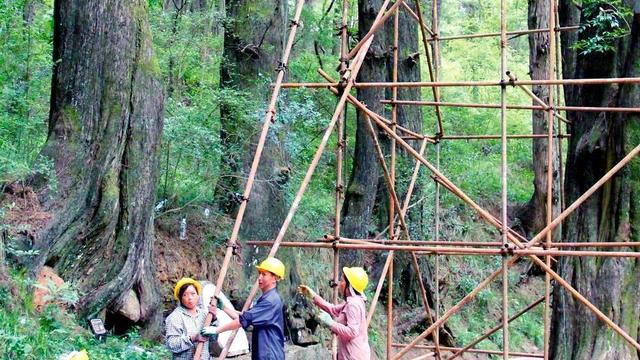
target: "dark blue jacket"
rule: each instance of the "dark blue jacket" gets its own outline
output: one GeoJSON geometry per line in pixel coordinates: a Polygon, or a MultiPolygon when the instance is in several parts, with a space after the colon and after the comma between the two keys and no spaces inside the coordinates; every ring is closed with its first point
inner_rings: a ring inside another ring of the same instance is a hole
{"type": "Polygon", "coordinates": [[[239,317],[239,322],[244,329],[252,325],[253,326],[252,339],[252,360],[284,360],[284,334],[283,303],[275,287],[262,295],[251,309],[242,313],[239,317]]]}

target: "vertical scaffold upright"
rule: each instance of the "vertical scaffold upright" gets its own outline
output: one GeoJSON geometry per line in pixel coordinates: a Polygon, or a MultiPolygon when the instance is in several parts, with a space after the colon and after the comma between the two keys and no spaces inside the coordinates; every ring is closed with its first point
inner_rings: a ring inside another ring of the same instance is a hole
{"type": "MultiPolygon", "coordinates": [[[[367,314],[367,321],[371,322],[385,278],[388,282],[386,359],[401,360],[413,349],[424,349],[424,353],[413,359],[440,358],[454,359],[467,352],[498,354],[506,359],[510,356],[528,356],[548,359],[551,280],[562,287],[633,347],[640,350],[640,343],[598,309],[551,268],[551,257],[574,256],[640,257],[640,253],[632,251],[599,251],[622,247],[640,247],[640,243],[626,242],[588,243],[553,242],[552,233],[563,221],[640,152],[639,144],[578,199],[566,207],[560,188],[562,211],[555,218],[552,210],[547,211],[545,228],[529,240],[507,226],[507,143],[509,139],[526,139],[543,138],[547,140],[547,169],[553,168],[554,140],[558,142],[557,153],[562,153],[562,141],[572,135],[563,132],[561,122],[569,123],[560,112],[640,112],[640,108],[602,107],[582,107],[559,105],[561,85],[616,84],[639,84],[640,78],[560,79],[558,75],[560,59],[557,37],[561,31],[576,31],[577,26],[559,27],[556,0],[550,0],[548,25],[544,28],[508,31],[506,1],[500,0],[500,32],[444,36],[439,36],[437,0],[431,3],[432,15],[431,28],[424,21],[420,0],[414,0],[414,10],[403,0],[385,0],[367,34],[352,48],[348,48],[347,28],[348,0],[343,0],[340,23],[340,79],[336,81],[319,69],[326,82],[318,83],[282,83],[300,21],[304,0],[298,0],[263,125],[243,196],[216,284],[216,293],[222,288],[255,178],[270,125],[276,118],[276,102],[281,89],[294,88],[327,89],[337,95],[337,105],[278,234],[273,242],[246,241],[248,245],[272,247],[268,256],[274,256],[280,247],[332,249],[334,258],[332,280],[337,283],[339,274],[339,253],[341,249],[384,251],[388,254],[367,314]],[[343,161],[346,144],[344,140],[345,112],[347,103],[361,113],[373,142],[389,194],[390,213],[387,239],[382,239],[384,232],[373,239],[352,239],[341,237],[340,224],[344,188],[343,161]],[[468,140],[500,139],[502,152],[501,171],[502,195],[500,220],[479,205],[440,171],[440,142],[445,141],[468,140]],[[316,241],[284,242],[284,237],[334,129],[337,134],[336,158],[335,231],[316,241]],[[435,257],[436,290],[440,268],[440,257],[456,255],[502,256],[502,266],[487,277],[461,300],[441,315],[440,293],[435,294],[435,315],[431,311],[418,260],[422,255],[435,257]],[[441,42],[447,40],[500,37],[501,80],[444,82],[439,80],[438,61],[441,42]],[[502,321],[474,341],[461,348],[444,347],[439,344],[438,329],[495,280],[500,275],[502,279],[502,321]],[[396,251],[410,251],[413,269],[420,285],[420,295],[429,327],[407,344],[395,343],[393,337],[393,258],[396,251]],[[440,188],[445,189],[471,207],[479,216],[501,233],[501,241],[477,243],[440,240],[440,188]],[[548,80],[519,80],[507,70],[507,36],[549,33],[548,80]],[[399,11],[406,11],[421,33],[422,49],[430,78],[428,82],[398,82],[399,11]],[[435,181],[434,240],[410,239],[406,217],[409,210],[411,197],[422,166],[426,167],[435,181]],[[519,258],[527,258],[545,272],[544,296],[509,317],[507,273],[519,258]],[[440,107],[500,108],[501,134],[446,135],[440,107]],[[393,17],[393,65],[391,82],[359,83],[355,80],[376,32],[393,17]],[[511,351],[509,347],[508,324],[540,303],[545,303],[544,318],[544,348],[542,354],[530,354],[511,351]],[[476,87],[480,86],[501,87],[500,104],[443,102],[440,96],[440,87],[476,87]],[[398,106],[430,106],[434,108],[437,129],[434,135],[417,133],[396,123],[398,106]],[[507,134],[508,111],[512,109],[546,111],[547,134],[507,134]],[[353,88],[382,87],[391,88],[391,99],[380,101],[391,106],[391,120],[372,111],[350,93],[353,88]],[[400,149],[415,160],[415,166],[404,200],[400,201],[396,192],[396,149],[400,149]],[[433,100],[423,101],[398,99],[398,89],[404,87],[430,87],[433,100]],[[475,345],[492,334],[503,329],[503,349],[499,351],[474,349],[475,345]],[[506,104],[506,92],[510,87],[519,89],[532,99],[532,106],[506,104]],[[384,133],[390,140],[390,162],[387,166],[377,133],[384,133]],[[549,99],[547,104],[529,89],[529,85],[549,86],[549,99]],[[425,156],[428,145],[434,145],[436,164],[430,163],[425,156]],[[420,344],[431,333],[434,340],[434,345],[420,344]],[[418,151],[408,141],[420,141],[418,151]],[[586,246],[597,250],[575,250],[586,246]]],[[[547,209],[552,209],[552,171],[547,171],[547,209]]],[[[257,281],[242,309],[247,310],[257,291],[257,281]]],[[[234,333],[218,358],[225,360],[234,333]]],[[[336,356],[336,341],[334,336],[331,347],[334,360],[336,356]]],[[[198,359],[202,348],[199,343],[194,359],[198,359]]],[[[338,293],[335,289],[331,297],[336,301],[338,293]]],[[[211,318],[207,317],[205,324],[210,324],[211,318]]]]}

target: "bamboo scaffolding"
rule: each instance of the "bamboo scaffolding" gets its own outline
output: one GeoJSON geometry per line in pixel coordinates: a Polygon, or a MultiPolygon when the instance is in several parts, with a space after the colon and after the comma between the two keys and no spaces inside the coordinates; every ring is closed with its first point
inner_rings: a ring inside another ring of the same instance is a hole
{"type": "MultiPolygon", "coordinates": [[[[478,338],[459,350],[454,353],[454,354],[447,358],[447,360],[452,360],[473,348],[476,345],[496,332],[502,328],[502,324],[499,324],[494,327],[490,329],[478,338]]],[[[508,321],[510,323],[538,305],[546,300],[544,295],[537,300],[533,302],[523,309],[509,318],[508,321]]]]}
{"type": "MultiPolygon", "coordinates": [[[[384,99],[379,102],[386,104],[393,104],[409,106],[433,106],[437,105],[445,107],[460,107],[475,108],[498,109],[502,108],[500,104],[476,103],[437,102],[431,101],[399,100],[384,99]]],[[[549,108],[562,111],[587,112],[623,112],[636,113],[640,112],[640,108],[636,107],[632,108],[628,107],[603,107],[565,106],[557,105],[549,108]]],[[[507,105],[507,109],[516,110],[546,110],[546,106],[526,105],[507,105]]]]}
{"type": "MultiPolygon", "coordinates": [[[[640,108],[558,106],[550,88],[548,105],[525,85],[559,86],[564,85],[639,84],[640,77],[596,79],[558,79],[555,63],[557,46],[556,37],[559,32],[577,30],[577,26],[560,28],[557,24],[555,0],[551,0],[548,28],[507,32],[505,0],[501,0],[501,32],[438,37],[437,2],[433,1],[433,29],[429,29],[423,21],[419,1],[415,0],[416,13],[402,0],[398,0],[388,9],[391,0],[385,0],[366,36],[348,54],[346,27],[347,1],[343,0],[341,38],[340,81],[336,82],[320,70],[327,83],[283,83],[284,69],[288,60],[304,0],[298,0],[295,18],[283,56],[283,68],[279,70],[243,197],[216,285],[216,294],[220,291],[237,241],[238,232],[252,187],[269,127],[275,116],[275,106],[279,90],[283,88],[327,88],[339,96],[335,111],[276,239],[272,242],[246,242],[256,246],[271,246],[269,256],[274,256],[279,247],[316,248],[331,248],[333,252],[333,282],[338,280],[339,249],[389,251],[367,318],[368,323],[374,312],[385,276],[388,280],[387,317],[387,359],[400,359],[412,348],[435,349],[435,354],[439,359],[442,350],[455,352],[451,359],[465,352],[500,354],[506,359],[511,356],[549,357],[549,305],[551,279],[564,288],[579,302],[586,306],[595,316],[639,350],[640,344],[550,268],[552,257],[567,256],[616,257],[640,258],[640,251],[609,251],[614,248],[638,248],[640,242],[574,243],[553,243],[551,233],[579,206],[640,152],[640,144],[636,147],[572,204],[554,218],[552,211],[552,171],[547,171],[547,211],[546,226],[529,241],[507,226],[507,139],[547,138],[547,169],[553,165],[554,140],[571,136],[563,133],[559,121],[557,135],[553,128],[554,118],[569,123],[558,111],[622,112],[639,113],[640,108]],[[368,130],[374,141],[377,159],[381,164],[390,198],[389,225],[389,240],[369,239],[340,238],[340,212],[343,187],[342,164],[344,153],[344,111],[347,101],[365,114],[368,130]],[[548,32],[550,37],[549,79],[521,81],[510,75],[510,80],[444,82],[439,80],[437,69],[439,41],[500,36],[501,73],[505,75],[507,36],[548,32]],[[440,172],[440,140],[501,139],[501,216],[499,220],[477,204],[440,172]],[[336,175],[336,197],[334,233],[325,240],[316,242],[283,242],[284,237],[335,126],[338,136],[336,175]],[[502,265],[440,318],[439,314],[440,292],[436,292],[436,316],[432,317],[416,255],[436,255],[436,290],[439,279],[439,256],[502,256],[502,265]],[[503,330],[503,349],[499,351],[474,350],[469,348],[481,341],[482,337],[464,348],[439,347],[438,328],[501,274],[502,276],[502,323],[489,331],[503,330]],[[393,344],[393,260],[395,251],[409,251],[419,280],[422,299],[431,325],[408,344],[393,344]],[[441,185],[458,197],[501,233],[501,242],[476,243],[441,241],[439,236],[440,218],[439,190],[441,185]],[[418,22],[430,75],[430,82],[397,82],[398,53],[398,14],[400,6],[418,22]],[[410,241],[406,219],[410,198],[422,164],[430,170],[436,186],[435,215],[435,241],[410,241]],[[508,270],[519,259],[526,256],[545,271],[545,296],[513,316],[508,317],[508,270]],[[394,15],[394,64],[392,82],[355,83],[356,77],[375,34],[391,15],[394,15]],[[440,106],[501,109],[501,135],[444,135],[440,106]],[[545,299],[544,328],[544,354],[529,354],[509,351],[509,323],[545,299]],[[435,106],[439,130],[432,138],[397,125],[397,105],[435,106]],[[439,87],[502,86],[500,104],[470,104],[439,101],[439,87]],[[548,134],[506,134],[507,109],[512,110],[542,110],[547,112],[548,134]],[[352,88],[389,87],[392,91],[392,99],[380,101],[392,105],[391,121],[373,112],[350,94],[352,88]],[[416,159],[414,174],[402,208],[396,194],[396,146],[403,148],[416,159]],[[432,87],[434,101],[397,100],[397,89],[406,87],[432,87]],[[505,97],[506,85],[519,86],[537,105],[507,105],[505,97]],[[371,120],[391,139],[390,164],[388,169],[371,120]],[[436,144],[436,167],[425,159],[424,152],[428,142],[436,144]],[[433,332],[435,346],[417,345],[420,341],[433,332]],[[406,140],[423,140],[420,153],[408,145],[406,140]],[[598,248],[608,250],[561,250],[568,248],[598,248]],[[433,64],[429,50],[429,42],[433,42],[433,64]],[[406,240],[397,240],[401,230],[406,240]],[[401,347],[394,355],[392,347],[401,347]],[[354,62],[347,68],[350,59],[354,62]]],[[[246,309],[257,292],[257,281],[242,309],[246,309]]],[[[219,357],[224,360],[236,332],[234,332],[219,357]]],[[[332,357],[336,359],[335,335],[332,339],[332,357]]],[[[196,355],[201,351],[202,344],[198,344],[196,355]]],[[[212,320],[208,314],[206,325],[212,320]]],[[[334,289],[333,300],[338,298],[334,289]]]]}
{"type": "MultiPolygon", "coordinates": [[[[303,195],[322,155],[335,125],[346,102],[347,97],[363,61],[366,53],[374,37],[371,37],[360,50],[354,60],[346,74],[347,74],[345,90],[337,105],[334,113],[303,180],[280,230],[276,238],[269,254],[270,257],[274,256],[286,232],[299,205],[303,195]]],[[[251,303],[257,291],[258,283],[256,279],[249,296],[245,302],[242,311],[246,311],[251,303]]],[[[219,360],[225,359],[230,345],[238,331],[234,330],[222,351],[219,357],[219,360]]]]}
{"type": "MultiPolygon", "coordinates": [[[[361,82],[354,84],[353,88],[398,87],[456,87],[485,86],[503,86],[504,84],[499,81],[444,81],[442,82],[399,82],[395,83],[391,82],[361,82]]],[[[611,84],[636,84],[640,83],[640,77],[630,77],[628,78],[603,78],[581,79],[533,80],[519,80],[507,83],[512,86],[521,85],[588,85],[611,84]]],[[[301,82],[297,83],[286,83],[282,84],[282,88],[326,88],[339,86],[339,83],[328,83],[301,82]]]]}
{"type": "MultiPolygon", "coordinates": [[[[247,202],[250,196],[262,153],[270,126],[274,119],[276,112],[276,105],[282,82],[284,78],[285,71],[299,24],[301,14],[304,3],[304,0],[298,0],[293,21],[290,29],[289,36],[282,56],[281,63],[285,66],[281,66],[277,71],[278,72],[268,108],[263,120],[263,125],[243,194],[243,200],[240,204],[226,251],[222,266],[218,274],[213,297],[212,296],[212,303],[219,294],[223,285],[231,258],[233,254],[241,224],[246,210],[247,202]]],[[[203,349],[204,343],[198,343],[194,352],[194,359],[199,360],[203,349]]],[[[203,326],[209,326],[214,318],[209,312],[205,319],[203,326]]],[[[229,346],[234,336],[231,336],[231,339],[228,344],[229,346]]],[[[222,355],[220,359],[225,359],[222,355]]]]}
{"type": "MultiPolygon", "coordinates": [[[[533,246],[545,236],[547,232],[551,231],[570,214],[631,160],[640,153],[640,145],[638,145],[611,169],[588,190],[575,201],[531,240],[526,244],[525,248],[533,246]]],[[[543,269],[551,274],[558,283],[570,292],[573,297],[586,306],[602,321],[619,334],[632,345],[640,350],[640,344],[599,310],[556,273],[552,270],[543,262],[534,256],[530,258],[543,269]]],[[[403,355],[434,330],[435,327],[441,324],[449,317],[461,309],[465,304],[469,302],[483,289],[493,281],[502,271],[502,268],[492,273],[471,292],[467,295],[453,307],[446,312],[441,318],[417,337],[397,354],[394,360],[400,359],[403,355]]],[[[511,259],[508,265],[511,267],[520,256],[516,256],[511,259]]],[[[519,241],[515,240],[510,237],[510,240],[520,245],[519,241]]]]}
{"type": "MultiPolygon", "coordinates": [[[[502,354],[502,351],[494,350],[474,349],[470,349],[466,351],[471,353],[488,354],[493,354],[495,355],[502,354]]],[[[529,353],[521,352],[509,352],[509,356],[533,357],[538,358],[543,358],[542,354],[529,353]]],[[[452,347],[441,347],[442,351],[453,352],[460,350],[462,348],[452,347]]],[[[431,345],[416,345],[414,348],[431,350],[435,347],[431,345]]],[[[392,347],[402,347],[406,346],[406,344],[394,343],[392,347]]]]}

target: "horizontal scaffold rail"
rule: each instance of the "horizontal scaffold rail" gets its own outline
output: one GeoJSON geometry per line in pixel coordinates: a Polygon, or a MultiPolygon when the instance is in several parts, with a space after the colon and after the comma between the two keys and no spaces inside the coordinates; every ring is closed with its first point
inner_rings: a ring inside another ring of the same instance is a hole
{"type": "MultiPolygon", "coordinates": [[[[477,108],[498,109],[502,108],[500,104],[466,103],[444,102],[425,101],[405,100],[397,100],[395,101],[386,99],[380,101],[381,103],[390,104],[416,106],[434,106],[457,107],[477,108]]],[[[598,107],[576,106],[554,106],[553,109],[563,111],[586,112],[640,112],[640,107],[598,107]]],[[[506,108],[513,110],[546,110],[550,109],[539,105],[507,105],[506,108]]]]}
{"type": "MultiPolygon", "coordinates": [[[[535,248],[521,249],[510,246],[498,248],[480,248],[458,247],[436,246],[421,246],[397,245],[356,243],[348,244],[337,242],[332,243],[322,242],[280,242],[280,247],[318,248],[363,250],[378,251],[404,251],[415,252],[422,255],[438,254],[445,255],[474,255],[497,256],[517,255],[520,256],[580,256],[603,257],[621,257],[640,258],[640,252],[624,251],[578,251],[535,248]]],[[[246,245],[261,246],[272,246],[274,242],[268,241],[249,241],[246,245]]]]}
{"type": "MultiPolygon", "coordinates": [[[[354,82],[353,88],[388,88],[433,87],[456,87],[475,86],[532,85],[579,85],[618,84],[636,84],[640,83],[640,77],[632,77],[628,78],[609,78],[577,79],[534,80],[498,81],[466,81],[432,82],[354,82]]],[[[281,88],[321,88],[340,87],[342,84],[334,82],[324,82],[316,83],[310,82],[308,83],[283,83],[281,88]]]]}

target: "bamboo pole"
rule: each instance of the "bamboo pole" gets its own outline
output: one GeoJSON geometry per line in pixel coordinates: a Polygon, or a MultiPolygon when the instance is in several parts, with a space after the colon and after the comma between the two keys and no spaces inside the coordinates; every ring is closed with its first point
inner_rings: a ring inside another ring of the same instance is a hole
{"type": "Polygon", "coordinates": [[[357,53],[365,42],[374,36],[374,35],[379,29],[403,2],[403,0],[398,0],[385,12],[390,0],[385,0],[380,9],[371,27],[367,33],[354,47],[346,56],[343,60],[349,60],[353,58],[357,53]]]}
{"type": "MultiPolygon", "coordinates": [[[[354,84],[353,88],[397,87],[455,87],[478,86],[502,86],[503,84],[499,81],[442,81],[440,82],[399,82],[395,83],[391,82],[361,82],[354,84]]],[[[587,85],[610,84],[636,84],[640,83],[640,77],[629,77],[627,78],[603,78],[581,79],[567,79],[545,80],[520,80],[509,82],[509,85],[587,85]]],[[[311,88],[326,88],[338,86],[338,83],[317,83],[310,82],[306,83],[283,83],[282,88],[298,88],[302,87],[311,88]]]]}
{"type": "MultiPolygon", "coordinates": [[[[222,266],[219,272],[212,302],[213,303],[216,296],[220,293],[235,246],[237,243],[237,238],[251,192],[270,125],[274,119],[276,111],[276,104],[285,72],[285,65],[277,69],[278,72],[268,108],[263,120],[263,125],[254,156],[245,188],[243,194],[243,200],[240,204],[234,225],[225,254],[222,266]]],[[[286,65],[288,61],[298,27],[302,10],[304,4],[304,0],[298,0],[296,7],[294,18],[289,35],[282,57],[281,64],[286,65]]],[[[200,360],[201,354],[203,350],[204,343],[198,343],[194,352],[194,359],[200,360]]],[[[209,312],[205,319],[203,326],[209,326],[212,321],[213,317],[209,312]]]]}
{"type": "MultiPolygon", "coordinates": [[[[429,74],[430,81],[438,81],[435,74],[434,68],[431,57],[429,53],[429,47],[427,39],[427,35],[423,26],[420,26],[421,36],[425,53],[426,58],[426,62],[428,66],[429,74]]],[[[444,130],[442,122],[442,116],[440,108],[438,105],[435,105],[435,109],[438,126],[438,132],[436,136],[444,136],[444,130]]],[[[414,0],[417,15],[419,24],[423,24],[422,13],[419,0],[414,0]]],[[[435,103],[440,101],[439,87],[432,87],[432,92],[435,103]]]]}
{"type": "MultiPolygon", "coordinates": [[[[389,233],[389,237],[393,239],[396,237],[394,230],[395,208],[400,206],[395,190],[396,162],[396,143],[394,138],[390,142],[390,173],[388,176],[387,185],[389,189],[389,217],[388,221],[389,233]]],[[[393,286],[394,264],[394,254],[390,253],[389,257],[391,258],[387,275],[387,317],[386,340],[386,359],[390,360],[392,356],[393,330],[393,286]]],[[[392,82],[398,82],[398,48],[399,26],[399,10],[394,11],[393,50],[392,82]]],[[[369,119],[365,116],[369,131],[378,152],[379,161],[384,165],[385,162],[374,130],[369,119]]],[[[396,133],[397,115],[397,106],[392,104],[391,117],[392,124],[390,129],[396,133]]],[[[399,212],[399,220],[408,235],[408,231],[403,214],[399,212]]],[[[397,100],[398,87],[392,90],[392,99],[397,100]]]]}
{"type": "MultiPolygon", "coordinates": [[[[439,139],[442,140],[482,140],[501,139],[501,135],[447,135],[439,139]]],[[[506,136],[507,139],[526,139],[543,138],[547,138],[547,134],[511,134],[506,136]]],[[[554,138],[561,138],[570,137],[570,134],[563,135],[555,135],[554,138]]]]}
{"type": "MultiPolygon", "coordinates": [[[[452,360],[466,352],[471,349],[476,345],[496,332],[502,328],[502,324],[498,324],[486,332],[478,338],[461,349],[455,352],[454,354],[447,358],[447,360],[452,360]]],[[[511,322],[523,315],[545,300],[545,295],[536,300],[523,309],[509,318],[507,322],[511,322]]]]}
{"type": "MultiPolygon", "coordinates": [[[[508,165],[507,161],[507,120],[506,116],[507,112],[506,103],[506,86],[501,86],[500,101],[501,108],[500,112],[501,134],[501,223],[501,237],[502,243],[505,248],[508,246],[508,234],[509,230],[508,226],[507,191],[507,169],[508,165]]],[[[506,256],[502,256],[502,329],[503,335],[502,339],[503,353],[503,359],[508,360],[509,349],[508,294],[508,268],[506,256]]],[[[501,82],[506,82],[504,75],[509,73],[507,70],[507,58],[506,49],[508,45],[506,33],[506,20],[507,12],[505,0],[500,0],[500,26],[501,31],[500,40],[501,76],[501,82]]]]}
{"type": "MultiPolygon", "coordinates": [[[[474,349],[470,349],[465,352],[473,353],[486,354],[492,354],[496,355],[498,354],[502,354],[502,351],[494,350],[474,349]]],[[[544,356],[541,354],[530,353],[520,352],[510,352],[509,355],[513,356],[530,357],[541,358],[544,356]]],[[[462,348],[452,347],[441,347],[442,351],[452,352],[460,350],[462,348]]],[[[435,347],[431,345],[416,345],[415,348],[422,349],[434,349],[435,347]]],[[[394,343],[393,346],[396,347],[403,347],[407,344],[394,343]]]]}
{"type": "MultiPolygon", "coordinates": [[[[423,255],[439,254],[446,255],[458,255],[465,256],[469,255],[488,256],[507,256],[511,255],[518,256],[569,256],[612,257],[640,258],[640,252],[628,251],[590,251],[568,250],[545,249],[539,248],[516,248],[512,247],[486,248],[477,248],[446,246],[423,246],[401,245],[378,244],[372,243],[347,243],[337,242],[332,244],[324,242],[292,242],[280,242],[279,247],[322,248],[331,249],[335,248],[342,249],[376,251],[399,251],[416,252],[423,255]]],[[[250,241],[246,245],[261,246],[272,246],[275,242],[267,241],[250,241]]]]}
{"type": "MultiPolygon", "coordinates": [[[[546,224],[549,225],[553,219],[553,177],[554,149],[553,145],[554,129],[554,116],[561,120],[564,119],[553,110],[555,102],[553,91],[553,87],[549,86],[548,90],[549,94],[547,117],[547,136],[547,158],[546,211],[546,224]]],[[[543,334],[544,338],[544,342],[543,351],[545,360],[549,360],[549,343],[551,327],[551,303],[550,299],[551,293],[551,277],[549,273],[545,271],[545,289],[544,296],[545,300],[544,313],[544,330],[543,334]]],[[[555,44],[555,0],[550,0],[549,11],[549,52],[547,67],[549,76],[553,79],[555,78],[555,53],[556,49],[555,44]]],[[[552,243],[552,232],[546,233],[546,247],[551,249],[552,243]]],[[[551,269],[551,260],[550,256],[545,256],[545,264],[551,269]]],[[[563,120],[568,123],[566,119],[563,120]]]]}
{"type": "MultiPolygon", "coordinates": [[[[350,67],[344,91],[337,105],[334,113],[305,176],[287,215],[270,251],[269,256],[274,256],[286,232],[299,205],[303,195],[322,155],[335,125],[346,102],[347,97],[363,61],[366,53],[373,39],[373,36],[365,44],[358,53],[350,67]]],[[[256,279],[249,296],[245,302],[242,311],[246,311],[251,303],[257,291],[257,279],[256,279]]],[[[230,345],[238,330],[234,330],[221,353],[219,360],[225,359],[230,345]]]]}
{"type": "MultiPolygon", "coordinates": [[[[384,99],[379,102],[386,104],[393,104],[411,106],[433,106],[437,105],[445,107],[461,107],[476,108],[497,109],[501,108],[501,104],[469,103],[443,102],[426,101],[404,100],[396,100],[396,101],[384,99]]],[[[596,107],[574,106],[569,106],[555,105],[552,109],[565,111],[586,112],[623,112],[636,113],[640,112],[640,108],[636,107],[596,107]]],[[[518,110],[546,110],[546,106],[526,105],[507,105],[507,109],[518,110]]]]}
{"type": "MultiPolygon", "coordinates": [[[[403,2],[403,7],[408,14],[416,20],[419,21],[419,17],[418,16],[406,3],[407,2],[403,2]]],[[[433,37],[437,35],[435,31],[436,30],[432,31],[424,22],[419,23],[419,25],[423,27],[426,32],[427,32],[433,37]]]]}
{"type": "MultiPolygon", "coordinates": [[[[404,240],[382,239],[354,239],[341,237],[339,238],[335,238],[331,236],[325,236],[325,239],[318,239],[318,241],[330,241],[330,242],[338,240],[347,243],[351,242],[360,243],[376,243],[402,245],[444,245],[470,247],[474,246],[485,247],[483,246],[494,247],[502,247],[502,242],[493,241],[487,242],[463,241],[445,241],[439,240],[435,241],[429,240],[404,240]]],[[[640,242],[562,242],[560,243],[556,242],[552,244],[554,248],[571,247],[589,247],[606,248],[629,247],[629,248],[640,247],[640,242]]]]}
{"type": "MultiPolygon", "coordinates": [[[[346,106],[341,112],[338,119],[337,128],[336,165],[336,191],[335,206],[334,229],[334,236],[339,238],[341,233],[341,215],[342,201],[344,193],[343,174],[343,167],[345,144],[345,137],[344,132],[346,117],[346,106]]],[[[348,0],[342,0],[342,13],[340,39],[340,48],[341,58],[345,57],[348,45],[347,21],[348,13],[348,0]]],[[[340,280],[340,268],[339,270],[340,258],[339,249],[335,248],[333,251],[332,301],[334,304],[338,302],[339,290],[337,285],[340,280]]],[[[337,360],[337,335],[332,333],[331,347],[332,359],[337,360]]],[[[347,68],[346,62],[340,61],[340,74],[344,73],[347,68]]]]}
{"type": "MultiPolygon", "coordinates": [[[[489,33],[480,33],[472,34],[456,35],[439,37],[438,40],[448,40],[469,39],[487,37],[493,37],[502,35],[500,32],[491,32],[489,33]]],[[[515,35],[515,36],[547,32],[549,31],[548,28],[544,28],[540,29],[530,29],[526,30],[510,31],[506,33],[509,36],[515,35]]],[[[579,26],[569,26],[565,27],[560,27],[556,29],[558,32],[567,31],[575,31],[579,29],[579,26]]]]}

